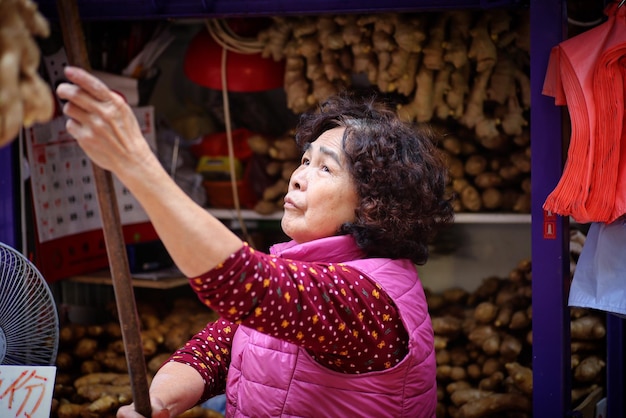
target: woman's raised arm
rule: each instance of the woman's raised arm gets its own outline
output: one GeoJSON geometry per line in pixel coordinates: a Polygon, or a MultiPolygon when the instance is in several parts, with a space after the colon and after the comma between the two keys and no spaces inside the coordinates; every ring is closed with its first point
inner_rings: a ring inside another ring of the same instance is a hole
{"type": "Polygon", "coordinates": [[[66,66],[65,75],[71,83],[62,83],[57,88],[57,95],[66,102],[62,110],[68,116],[67,129],[94,163],[116,175],[139,201],[146,212],[160,237],[179,269],[187,276],[194,277],[211,269],[241,247],[242,241],[217,219],[193,201],[169,176],[149,147],[142,134],[132,110],[120,95],[112,91],[101,81],[80,68],[66,66]]]}

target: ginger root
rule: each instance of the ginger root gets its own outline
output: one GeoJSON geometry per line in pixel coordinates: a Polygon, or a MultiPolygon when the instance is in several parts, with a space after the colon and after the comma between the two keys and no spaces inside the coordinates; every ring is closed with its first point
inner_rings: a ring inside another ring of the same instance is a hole
{"type": "Polygon", "coordinates": [[[276,61],[280,61],[285,58],[284,54],[285,48],[292,34],[292,29],[291,22],[287,19],[283,17],[272,17],[273,24],[258,33],[257,38],[264,46],[261,54],[265,58],[271,57],[276,61]]]}
{"type": "Polygon", "coordinates": [[[285,135],[284,137],[274,140],[269,148],[268,153],[271,158],[277,160],[282,160],[280,161],[299,159],[301,152],[294,141],[293,136],[285,135]]]}
{"type": "Polygon", "coordinates": [[[0,3],[0,146],[7,144],[17,136],[22,126],[29,127],[35,123],[47,122],[52,118],[54,110],[54,103],[52,93],[48,84],[42,80],[38,73],[40,53],[34,37],[48,37],[50,33],[49,24],[39,11],[36,3],[31,0],[5,0],[0,3]]]}
{"type": "Polygon", "coordinates": [[[474,317],[476,321],[482,324],[486,324],[490,323],[495,319],[499,309],[493,302],[486,301],[479,304],[475,307],[474,313],[474,317]]]}
{"type": "Polygon", "coordinates": [[[469,37],[469,33],[471,20],[471,13],[464,11],[455,11],[450,13],[450,20],[449,24],[450,28],[450,34],[449,38],[444,44],[444,48],[445,50],[443,58],[445,62],[451,63],[456,69],[461,68],[467,64],[468,60],[468,52],[467,41],[469,37]]]}
{"type": "Polygon", "coordinates": [[[604,324],[600,317],[592,314],[572,320],[571,323],[571,338],[575,339],[592,340],[604,338],[606,334],[606,329],[604,324]]]}
{"type": "Polygon", "coordinates": [[[423,65],[427,68],[433,70],[438,70],[442,68],[444,64],[444,50],[446,31],[449,18],[449,14],[441,13],[436,19],[435,24],[430,28],[427,45],[423,49],[423,65]]]}
{"type": "Polygon", "coordinates": [[[459,408],[457,418],[477,418],[487,416],[497,416],[494,414],[499,414],[510,411],[525,413],[531,412],[532,408],[532,402],[527,396],[514,393],[492,393],[474,400],[468,402],[459,408]]]}
{"type": "Polygon", "coordinates": [[[80,358],[84,359],[93,357],[96,352],[98,348],[98,341],[94,339],[90,338],[81,338],[78,342],[74,350],[74,355],[80,358]]]}
{"type": "Polygon", "coordinates": [[[413,100],[409,103],[405,105],[398,105],[397,112],[401,119],[408,122],[414,121],[421,122],[426,122],[430,120],[434,113],[434,71],[422,66],[419,70],[416,76],[416,84],[417,86],[413,100]]]}
{"type": "Polygon", "coordinates": [[[306,65],[304,58],[297,53],[297,45],[295,39],[287,42],[285,55],[286,59],[284,81],[284,87],[287,100],[287,107],[295,113],[299,113],[303,112],[309,108],[311,104],[310,93],[309,93],[311,85],[309,80],[305,77],[306,65]]]}
{"type": "Polygon", "coordinates": [[[491,70],[495,65],[497,58],[497,49],[489,33],[488,24],[488,16],[484,15],[475,26],[469,31],[472,39],[468,55],[469,59],[476,62],[476,71],[480,73],[491,70]]]}
{"type": "Polygon", "coordinates": [[[598,379],[602,370],[603,370],[606,365],[605,361],[596,355],[592,355],[582,360],[574,370],[574,379],[579,382],[592,382],[598,379]]]}
{"type": "Polygon", "coordinates": [[[515,387],[528,396],[532,395],[533,385],[533,377],[532,370],[529,368],[521,365],[517,362],[512,362],[505,365],[507,371],[512,380],[515,387]]]}

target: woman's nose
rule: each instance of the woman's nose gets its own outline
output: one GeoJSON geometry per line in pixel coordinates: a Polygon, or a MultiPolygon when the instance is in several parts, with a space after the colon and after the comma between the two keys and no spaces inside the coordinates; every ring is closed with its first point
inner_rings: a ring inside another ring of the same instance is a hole
{"type": "Polygon", "coordinates": [[[290,188],[300,190],[304,188],[306,183],[305,172],[304,166],[300,166],[292,173],[290,181],[290,188]]]}

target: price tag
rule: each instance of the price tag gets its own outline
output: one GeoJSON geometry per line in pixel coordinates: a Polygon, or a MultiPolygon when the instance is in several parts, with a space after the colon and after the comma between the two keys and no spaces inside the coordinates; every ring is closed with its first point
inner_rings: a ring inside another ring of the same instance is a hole
{"type": "Polygon", "coordinates": [[[557,233],[557,216],[554,212],[544,210],[543,223],[543,238],[546,239],[552,239],[550,240],[556,239],[557,233]]]}
{"type": "Polygon", "coordinates": [[[0,365],[0,416],[7,418],[48,418],[50,414],[56,371],[56,366],[24,366],[0,365]]]}

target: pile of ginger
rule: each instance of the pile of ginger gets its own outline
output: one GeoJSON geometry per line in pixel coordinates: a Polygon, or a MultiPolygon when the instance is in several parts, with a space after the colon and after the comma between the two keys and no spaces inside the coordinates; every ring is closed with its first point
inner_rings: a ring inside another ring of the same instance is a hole
{"type": "Polygon", "coordinates": [[[455,212],[489,212],[530,213],[531,197],[531,163],[530,134],[528,128],[524,128],[521,134],[511,138],[507,141],[489,147],[479,140],[466,128],[458,124],[449,124],[445,127],[439,128],[442,132],[439,144],[445,157],[449,171],[447,188],[450,194],[456,197],[453,201],[455,212]]]}
{"type": "Polygon", "coordinates": [[[258,34],[258,40],[264,45],[263,56],[286,61],[284,84],[288,107],[295,113],[306,111],[333,94],[348,87],[372,86],[395,100],[401,117],[408,121],[454,120],[473,131],[481,141],[497,142],[520,134],[526,125],[530,103],[529,60],[529,12],[495,9],[480,11],[456,10],[440,12],[331,15],[292,17],[273,17],[273,24],[258,34]]]}
{"type": "Polygon", "coordinates": [[[45,122],[51,120],[54,110],[54,101],[50,87],[40,76],[38,72],[41,54],[34,37],[47,38],[50,33],[49,25],[46,19],[41,15],[35,2],[31,0],[0,0],[0,146],[6,145],[18,135],[22,126],[28,127],[37,122],[45,122]]]}
{"type": "MultiPolygon", "coordinates": [[[[527,11],[491,9],[480,11],[456,10],[438,12],[365,14],[274,17],[272,24],[258,34],[258,39],[264,46],[262,54],[275,60],[285,60],[284,86],[288,106],[295,114],[307,111],[338,91],[366,86],[375,88],[387,97],[403,120],[413,123],[428,123],[445,133],[441,146],[446,154],[450,170],[449,192],[455,196],[456,212],[530,212],[530,139],[528,118],[530,105],[529,59],[529,17],[527,11]]],[[[256,210],[264,215],[276,210],[274,196],[265,196],[256,210]]],[[[272,195],[285,184],[284,178],[267,192],[272,195]]]]}

